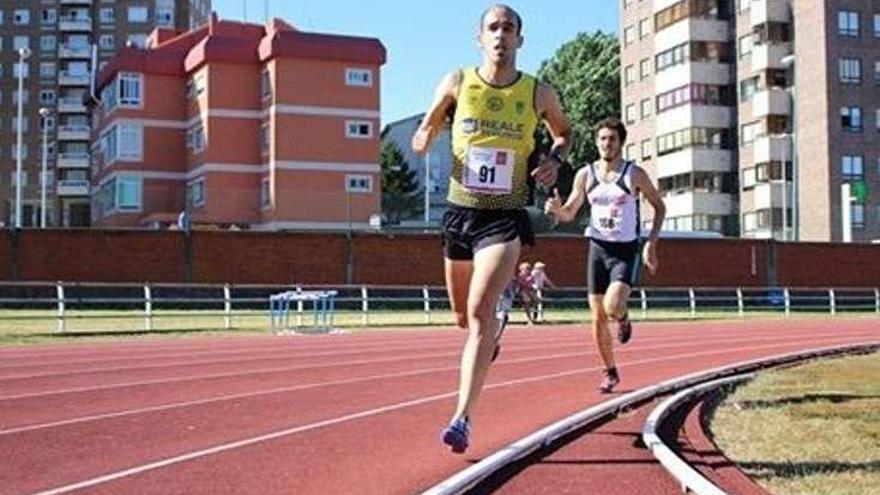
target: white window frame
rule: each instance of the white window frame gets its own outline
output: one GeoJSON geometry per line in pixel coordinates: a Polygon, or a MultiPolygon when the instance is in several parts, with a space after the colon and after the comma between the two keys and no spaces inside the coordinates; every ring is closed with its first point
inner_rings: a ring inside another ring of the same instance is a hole
{"type": "Polygon", "coordinates": [[[53,8],[42,8],[40,14],[40,19],[41,25],[53,25],[57,23],[57,9],[53,8]]]}
{"type": "Polygon", "coordinates": [[[192,207],[197,208],[204,206],[206,203],[206,197],[205,180],[203,176],[188,182],[186,188],[186,200],[188,205],[192,207]],[[194,193],[197,191],[200,192],[198,196],[194,193]]]}
{"type": "Polygon", "coordinates": [[[115,50],[115,34],[101,34],[99,37],[99,48],[102,50],[115,50]],[[109,39],[109,43],[107,42],[109,39]]]}
{"type": "Polygon", "coordinates": [[[271,183],[269,177],[265,177],[261,179],[260,186],[260,195],[259,199],[260,203],[259,205],[261,210],[266,210],[271,208],[271,183]]]}
{"type": "Polygon", "coordinates": [[[374,134],[373,131],[373,122],[366,120],[345,120],[345,134],[347,138],[356,139],[372,139],[374,134]],[[367,134],[363,134],[360,132],[363,126],[367,126],[367,134]],[[357,132],[351,132],[356,128],[357,132]]]}
{"type": "Polygon", "coordinates": [[[107,7],[101,6],[99,14],[99,19],[101,24],[115,24],[115,11],[114,7],[107,7]]]}
{"type": "Polygon", "coordinates": [[[30,36],[26,35],[13,35],[13,43],[12,47],[15,52],[23,48],[30,48],[30,36]]]}
{"type": "Polygon", "coordinates": [[[40,94],[40,105],[51,105],[55,104],[57,100],[56,93],[54,89],[41,89],[40,94]],[[47,98],[44,96],[51,95],[51,97],[47,98]]]}
{"type": "Polygon", "coordinates": [[[260,136],[261,155],[268,155],[271,151],[271,126],[269,122],[265,122],[261,124],[259,138],[260,136]]]}
{"type": "Polygon", "coordinates": [[[352,68],[350,67],[345,69],[345,84],[348,86],[373,87],[373,74],[371,69],[359,68],[352,68]]]}
{"type": "Polygon", "coordinates": [[[118,158],[123,161],[138,162],[143,161],[143,133],[144,127],[142,123],[136,122],[119,122],[116,127],[118,135],[118,158]]]}
{"type": "Polygon", "coordinates": [[[187,145],[193,155],[204,151],[206,143],[203,124],[198,124],[190,129],[187,134],[187,145]]]}
{"type": "Polygon", "coordinates": [[[13,24],[19,26],[26,25],[30,25],[30,9],[15,9],[13,13],[13,24]]]}
{"type": "Polygon", "coordinates": [[[143,177],[136,175],[121,174],[115,178],[114,199],[114,205],[116,211],[128,213],[133,212],[141,212],[143,203],[143,177]],[[137,198],[135,202],[131,203],[123,204],[122,199],[123,183],[127,183],[134,184],[137,198]]]}
{"type": "Polygon", "coordinates": [[[117,103],[119,107],[142,109],[144,102],[144,79],[143,74],[126,72],[118,74],[116,84],[117,92],[117,103]],[[131,88],[136,88],[136,96],[124,95],[125,91],[131,91],[131,88]]]}
{"type": "Polygon", "coordinates": [[[271,74],[268,68],[264,68],[260,74],[260,92],[261,100],[263,101],[271,99],[273,91],[272,90],[271,78],[271,74]]]}
{"type": "Polygon", "coordinates": [[[364,175],[346,174],[345,179],[345,190],[349,193],[368,193],[372,192],[373,186],[373,177],[370,175],[364,175]],[[363,187],[359,184],[352,184],[353,181],[363,181],[367,184],[363,187]]]}
{"type": "Polygon", "coordinates": [[[149,22],[149,8],[144,5],[131,5],[127,7],[127,15],[126,19],[129,24],[143,24],[149,22]],[[137,16],[133,19],[133,13],[139,13],[143,11],[143,17],[137,16]]]}
{"type": "Polygon", "coordinates": [[[53,52],[57,47],[57,39],[55,35],[41,35],[40,40],[40,48],[42,52],[53,52]],[[52,43],[47,43],[50,39],[52,43]]]}

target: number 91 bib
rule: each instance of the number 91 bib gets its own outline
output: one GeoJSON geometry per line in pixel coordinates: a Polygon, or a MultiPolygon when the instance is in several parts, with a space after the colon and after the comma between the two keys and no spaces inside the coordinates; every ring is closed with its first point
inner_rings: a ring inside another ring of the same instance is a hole
{"type": "Polygon", "coordinates": [[[511,194],[513,186],[512,182],[515,159],[515,151],[511,149],[482,147],[469,147],[467,153],[467,161],[463,170],[462,184],[468,189],[486,194],[511,194]]]}

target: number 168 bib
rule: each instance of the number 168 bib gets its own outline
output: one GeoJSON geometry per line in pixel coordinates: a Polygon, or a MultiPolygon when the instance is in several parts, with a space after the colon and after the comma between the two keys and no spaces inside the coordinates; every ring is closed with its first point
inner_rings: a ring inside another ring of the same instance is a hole
{"type": "Polygon", "coordinates": [[[515,151],[510,149],[481,147],[469,147],[467,153],[467,162],[463,172],[462,183],[467,189],[486,194],[508,194],[512,192],[512,182],[515,159],[515,151]]]}

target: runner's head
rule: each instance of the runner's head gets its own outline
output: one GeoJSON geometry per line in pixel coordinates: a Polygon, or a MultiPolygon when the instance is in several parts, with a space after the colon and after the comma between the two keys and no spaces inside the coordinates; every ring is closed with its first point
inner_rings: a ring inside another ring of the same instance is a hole
{"type": "Polygon", "coordinates": [[[502,63],[515,62],[516,50],[520,48],[523,42],[522,31],[522,21],[520,15],[508,5],[498,4],[490,7],[483,12],[481,19],[477,40],[478,44],[483,52],[485,60],[498,64],[502,63]]]}
{"type": "Polygon", "coordinates": [[[595,129],[596,139],[596,145],[602,160],[609,161],[617,159],[620,155],[627,138],[627,131],[623,123],[618,119],[614,117],[609,117],[604,119],[597,124],[595,129]]]}

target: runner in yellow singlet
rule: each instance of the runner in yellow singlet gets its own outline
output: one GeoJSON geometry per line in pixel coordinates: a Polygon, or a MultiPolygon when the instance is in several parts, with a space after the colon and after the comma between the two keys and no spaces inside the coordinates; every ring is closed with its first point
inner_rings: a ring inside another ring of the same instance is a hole
{"type": "Polygon", "coordinates": [[[495,312],[495,306],[518,261],[522,244],[534,245],[534,237],[528,215],[524,209],[529,199],[528,164],[534,150],[534,130],[541,120],[554,140],[548,156],[542,157],[530,175],[539,183],[550,188],[556,181],[558,169],[571,145],[571,130],[555,90],[516,69],[516,52],[523,44],[522,21],[518,13],[507,5],[494,5],[482,13],[477,39],[483,55],[481,66],[452,71],[438,84],[432,104],[412,140],[413,151],[424,153],[429,149],[449,114],[453,115],[452,130],[453,164],[449,180],[448,210],[445,215],[443,228],[446,286],[458,326],[469,331],[462,355],[458,403],[451,422],[442,434],[443,441],[456,453],[464,452],[468,445],[469,416],[479,396],[496,346],[495,335],[499,327],[495,312]]]}

